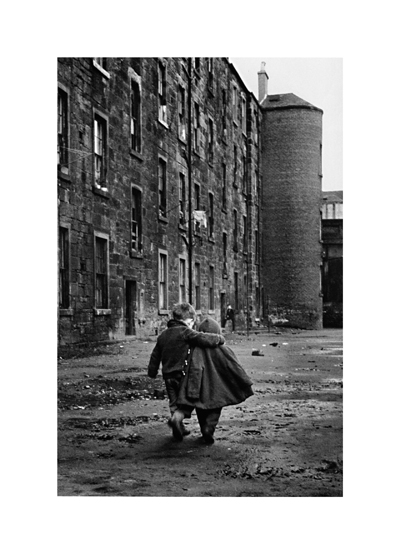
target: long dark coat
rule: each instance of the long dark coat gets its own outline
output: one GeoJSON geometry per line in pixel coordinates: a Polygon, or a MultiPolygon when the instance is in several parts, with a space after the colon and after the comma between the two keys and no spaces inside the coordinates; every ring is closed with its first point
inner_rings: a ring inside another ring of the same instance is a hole
{"type": "MultiPolygon", "coordinates": [[[[232,350],[227,345],[222,345],[215,348],[206,348],[196,347],[190,352],[188,363],[188,370],[182,380],[177,404],[185,405],[203,409],[212,409],[240,403],[253,394],[252,387],[252,382],[240,364],[232,350]]],[[[200,325],[200,330],[217,333],[219,330],[218,322],[208,319],[200,325]]]]}

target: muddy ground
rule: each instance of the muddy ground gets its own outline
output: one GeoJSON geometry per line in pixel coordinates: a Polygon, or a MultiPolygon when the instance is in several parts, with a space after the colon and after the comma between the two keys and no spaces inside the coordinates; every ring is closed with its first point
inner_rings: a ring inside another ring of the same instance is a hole
{"type": "Polygon", "coordinates": [[[312,497],[320,496],[341,497],[343,493],[342,425],[343,374],[342,329],[325,329],[321,331],[282,330],[248,335],[226,335],[227,341],[254,382],[254,395],[242,404],[223,409],[213,445],[206,445],[202,440],[195,414],[186,422],[191,434],[179,443],[174,440],[166,423],[169,415],[168,404],[161,375],[154,380],[147,377],[147,364],[155,339],[146,341],[133,339],[89,348],[63,348],[59,350],[58,389],[58,496],[201,497],[312,497]],[[252,356],[253,349],[261,349],[264,356],[252,356]]]}

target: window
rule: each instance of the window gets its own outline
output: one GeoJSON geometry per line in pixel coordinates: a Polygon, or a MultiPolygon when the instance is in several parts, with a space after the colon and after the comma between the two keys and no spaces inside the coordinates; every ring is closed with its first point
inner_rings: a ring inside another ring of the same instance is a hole
{"type": "Polygon", "coordinates": [[[181,225],[185,225],[186,223],[186,189],[185,176],[183,173],[179,173],[179,224],[181,225]]]}
{"type": "Polygon", "coordinates": [[[234,84],[233,86],[233,93],[232,97],[233,107],[233,119],[235,123],[237,121],[238,101],[238,91],[236,86],[234,84]]]}
{"type": "Polygon", "coordinates": [[[247,251],[247,217],[245,216],[243,216],[243,238],[242,236],[243,252],[246,253],[247,251]]]}
{"type": "Polygon", "coordinates": [[[107,174],[107,160],[106,156],[107,152],[106,146],[107,136],[107,121],[97,114],[95,114],[94,125],[94,152],[95,174],[95,187],[105,189],[107,188],[106,178],[107,174]]]}
{"type": "Polygon", "coordinates": [[[258,145],[259,135],[259,121],[258,114],[255,110],[255,115],[254,134],[254,139],[255,145],[258,145]]]}
{"type": "Polygon", "coordinates": [[[238,166],[238,162],[237,147],[238,146],[234,145],[234,152],[233,157],[234,155],[233,166],[233,186],[237,187],[237,178],[238,166]]]}
{"type": "Polygon", "coordinates": [[[68,167],[68,96],[66,92],[58,88],[58,149],[57,153],[58,155],[58,162],[59,167],[68,167]]]}
{"type": "Polygon", "coordinates": [[[139,83],[132,79],[131,82],[131,145],[131,149],[137,152],[141,152],[141,99],[139,83]]]}
{"type": "Polygon", "coordinates": [[[235,272],[234,275],[234,291],[235,305],[235,309],[238,310],[239,308],[239,288],[238,284],[239,280],[239,277],[237,272],[235,272]]]}
{"type": "Polygon", "coordinates": [[[158,170],[158,184],[159,200],[158,198],[159,204],[159,216],[166,218],[167,214],[167,190],[166,173],[166,169],[167,165],[165,160],[159,157],[158,170]]]}
{"type": "Polygon", "coordinates": [[[199,152],[200,148],[200,109],[199,104],[195,102],[194,105],[194,148],[196,152],[199,152]]]}
{"type": "Polygon", "coordinates": [[[223,138],[226,139],[227,137],[227,102],[226,91],[224,88],[222,91],[222,122],[223,138]]]}
{"type": "Polygon", "coordinates": [[[214,221],[214,197],[213,193],[209,193],[209,205],[208,220],[209,238],[212,239],[214,238],[214,225],[213,227],[214,221]]]}
{"type": "Polygon", "coordinates": [[[227,233],[225,232],[223,232],[223,257],[225,261],[227,257],[227,233]]]}
{"type": "Polygon", "coordinates": [[[68,309],[70,306],[69,284],[70,279],[69,274],[69,229],[64,227],[59,227],[59,307],[63,309],[68,309]]]}
{"type": "Polygon", "coordinates": [[[135,187],[132,187],[131,208],[131,251],[142,252],[142,218],[141,195],[141,191],[135,187]]]}
{"type": "Polygon", "coordinates": [[[227,193],[226,174],[226,164],[222,162],[222,209],[226,210],[227,204],[227,193]]]}
{"type": "Polygon", "coordinates": [[[242,191],[243,193],[247,193],[247,182],[246,184],[247,178],[247,169],[246,156],[244,153],[242,156],[242,191]]]}
{"type": "Polygon", "coordinates": [[[255,244],[254,251],[255,263],[258,263],[259,261],[259,233],[257,229],[256,229],[254,233],[254,238],[255,244]]]}
{"type": "Polygon", "coordinates": [[[185,93],[185,89],[181,86],[179,86],[178,93],[178,135],[181,140],[186,141],[186,110],[185,93]]]}
{"type": "Polygon", "coordinates": [[[233,250],[236,251],[238,250],[238,224],[237,211],[235,208],[233,211],[233,226],[234,224],[233,231],[233,250]]]}
{"type": "Polygon", "coordinates": [[[110,74],[108,71],[108,67],[107,58],[93,58],[93,64],[102,75],[109,79],[110,78],[110,74]]]}
{"type": "Polygon", "coordinates": [[[105,70],[107,70],[107,59],[105,58],[98,57],[96,58],[97,57],[93,58],[96,64],[100,67],[105,70]]]}
{"type": "Polygon", "coordinates": [[[104,309],[108,308],[108,240],[100,236],[95,236],[95,307],[104,309]]]}
{"type": "Polygon", "coordinates": [[[246,133],[246,100],[243,96],[241,99],[241,123],[242,131],[245,135],[246,133]]]}
{"type": "Polygon", "coordinates": [[[166,68],[163,62],[158,62],[158,97],[159,115],[158,113],[159,120],[166,124],[167,122],[167,105],[166,82],[166,68]]]}
{"type": "Polygon", "coordinates": [[[208,80],[208,88],[212,90],[213,88],[213,68],[214,62],[213,58],[207,58],[207,62],[208,80]]]}
{"type": "Polygon", "coordinates": [[[167,253],[161,251],[159,254],[159,310],[167,310],[168,306],[167,295],[167,253]]]}
{"type": "Polygon", "coordinates": [[[186,260],[184,259],[179,259],[179,302],[185,302],[186,300],[186,260]]]}
{"type": "Polygon", "coordinates": [[[209,311],[214,311],[215,308],[214,303],[214,268],[213,266],[209,266],[209,311]]]}
{"type": "MultiPolygon", "coordinates": [[[[195,210],[200,210],[200,185],[197,183],[196,182],[194,186],[195,192],[195,210]]],[[[199,221],[195,221],[195,230],[194,228],[195,233],[201,234],[200,233],[200,223],[199,221]]]]}
{"type": "Polygon", "coordinates": [[[209,118],[208,123],[208,161],[211,165],[213,162],[213,155],[214,153],[213,151],[214,145],[213,146],[214,138],[213,122],[211,118],[209,118]]]}
{"type": "Polygon", "coordinates": [[[196,262],[195,265],[195,307],[196,311],[201,309],[200,288],[201,270],[200,265],[201,264],[196,262]]]}

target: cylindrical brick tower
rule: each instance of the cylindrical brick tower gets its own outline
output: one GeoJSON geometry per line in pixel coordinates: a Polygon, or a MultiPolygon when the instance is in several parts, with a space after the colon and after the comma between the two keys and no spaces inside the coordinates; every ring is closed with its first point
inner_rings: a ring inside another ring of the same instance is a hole
{"type": "Polygon", "coordinates": [[[262,215],[263,233],[262,254],[263,302],[264,314],[268,314],[272,319],[288,326],[310,329],[322,329],[321,252],[321,234],[320,203],[322,172],[321,167],[322,135],[322,110],[306,102],[293,94],[268,95],[262,103],[262,215]]]}

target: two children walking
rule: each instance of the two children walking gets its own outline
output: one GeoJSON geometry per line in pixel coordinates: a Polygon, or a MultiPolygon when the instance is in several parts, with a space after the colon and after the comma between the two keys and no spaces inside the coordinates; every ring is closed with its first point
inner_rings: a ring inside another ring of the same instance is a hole
{"type": "Polygon", "coordinates": [[[233,351],[225,345],[225,341],[218,323],[211,318],[207,318],[199,325],[199,332],[193,329],[196,319],[195,309],[188,303],[182,303],[174,306],[172,314],[173,318],[167,323],[167,329],[160,334],[149,361],[148,374],[152,379],[156,377],[161,362],[163,375],[168,396],[171,415],[169,422],[175,439],[180,440],[190,432],[184,428],[183,419],[191,417],[192,411],[196,411],[202,435],[206,443],[210,444],[214,443],[214,433],[223,407],[240,403],[253,394],[251,381],[239,363],[233,351]]]}

